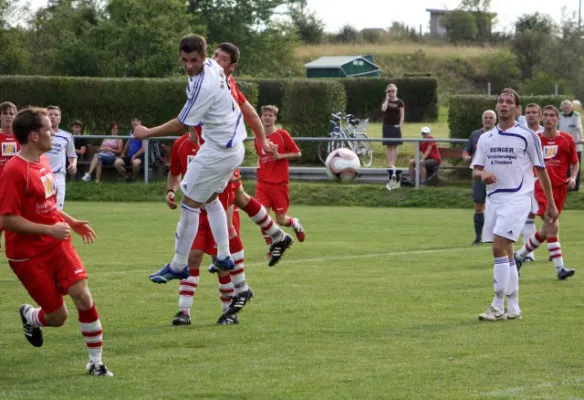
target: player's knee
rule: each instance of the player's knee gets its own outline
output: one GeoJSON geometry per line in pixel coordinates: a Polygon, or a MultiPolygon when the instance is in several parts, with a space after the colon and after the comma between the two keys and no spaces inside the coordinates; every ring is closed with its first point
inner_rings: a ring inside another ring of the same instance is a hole
{"type": "Polygon", "coordinates": [[[189,253],[188,261],[188,265],[189,269],[198,269],[200,266],[202,262],[203,257],[203,253],[200,251],[194,250],[189,253]]]}
{"type": "Polygon", "coordinates": [[[68,316],[68,312],[66,307],[63,306],[58,310],[52,313],[45,314],[45,319],[47,323],[47,325],[54,327],[58,327],[63,326],[66,321],[68,316]]]}
{"type": "Polygon", "coordinates": [[[287,216],[284,214],[276,214],[276,222],[280,225],[285,225],[287,221],[287,216]]]}

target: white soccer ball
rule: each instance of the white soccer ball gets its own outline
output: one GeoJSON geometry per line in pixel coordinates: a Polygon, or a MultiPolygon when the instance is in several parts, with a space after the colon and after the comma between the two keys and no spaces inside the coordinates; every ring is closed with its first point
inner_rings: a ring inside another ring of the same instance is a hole
{"type": "Polygon", "coordinates": [[[328,156],[325,162],[325,169],[328,176],[334,181],[342,183],[352,183],[357,176],[361,165],[358,157],[352,150],[345,148],[340,148],[331,152],[328,156]]]}

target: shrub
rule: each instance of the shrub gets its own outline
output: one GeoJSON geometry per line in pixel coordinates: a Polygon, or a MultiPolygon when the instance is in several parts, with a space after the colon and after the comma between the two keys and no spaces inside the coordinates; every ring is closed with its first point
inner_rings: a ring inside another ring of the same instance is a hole
{"type": "MultiPolygon", "coordinates": [[[[323,137],[330,131],[329,118],[331,112],[345,111],[346,103],[346,96],[343,86],[334,80],[323,80],[309,79],[286,81],[283,86],[283,94],[282,107],[285,111],[285,117],[282,121],[284,127],[295,137],[323,137]]],[[[318,142],[299,142],[298,144],[303,154],[303,160],[309,162],[318,160],[316,149],[318,142]]]]}
{"type": "Polygon", "coordinates": [[[258,89],[258,99],[256,108],[257,108],[259,114],[261,106],[266,105],[276,105],[280,109],[279,114],[279,119],[281,120],[285,113],[282,108],[283,86],[283,79],[258,79],[249,81],[256,84],[258,89]]]}

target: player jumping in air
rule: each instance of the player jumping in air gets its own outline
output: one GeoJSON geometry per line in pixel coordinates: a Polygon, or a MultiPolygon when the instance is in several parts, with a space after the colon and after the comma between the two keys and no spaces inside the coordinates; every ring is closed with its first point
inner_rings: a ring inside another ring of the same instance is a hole
{"type": "MultiPolygon", "coordinates": [[[[544,156],[546,168],[550,178],[553,191],[553,199],[560,213],[561,213],[567,194],[567,190],[575,187],[577,174],[579,170],[579,164],[574,140],[570,134],[558,131],[557,126],[559,118],[559,112],[555,107],[550,105],[543,108],[543,114],[544,132],[539,134],[544,156]],[[569,170],[571,175],[566,179],[569,170]]],[[[558,240],[559,228],[559,219],[552,220],[545,218],[545,211],[549,203],[541,184],[539,180],[535,184],[535,197],[539,207],[536,214],[543,218],[543,223],[539,231],[532,236],[515,255],[515,262],[520,270],[523,258],[540,246],[547,239],[549,252],[556,270],[558,279],[564,280],[574,275],[574,270],[565,268],[560,244],[558,240]]]]}
{"type": "Polygon", "coordinates": [[[521,315],[518,298],[519,280],[513,252],[513,244],[519,237],[531,206],[531,193],[534,189],[534,166],[544,193],[548,200],[546,208],[543,214],[545,219],[552,223],[557,219],[558,211],[554,202],[550,180],[546,170],[540,142],[536,134],[516,123],[515,114],[520,102],[518,94],[513,89],[504,89],[497,98],[496,110],[498,115],[499,123],[494,129],[485,133],[480,137],[472,164],[473,178],[484,182],[487,186],[487,195],[483,241],[493,243],[494,268],[494,300],[485,312],[479,315],[479,320],[488,321],[520,319],[521,315]],[[505,297],[508,307],[505,311],[505,297]]]}
{"type": "Polygon", "coordinates": [[[6,231],[6,253],[11,268],[39,308],[26,304],[20,306],[20,314],[26,339],[35,347],[41,347],[43,343],[42,327],[61,327],[69,315],[62,296],[69,294],[77,308],[80,328],[89,354],[89,362],[86,367],[88,374],[98,376],[113,376],[102,362],[102,328],[97,310],[87,285],[87,273],[71,241],[71,230],[80,235],[85,243],[93,243],[96,234],[86,221],[78,221],[57,208],[57,183],[48,160],[44,154],[52,149],[54,143],[47,109],[27,108],[17,114],[13,123],[14,133],[22,148],[18,155],[9,161],[5,168],[3,179],[0,183],[0,220],[6,231]]]}

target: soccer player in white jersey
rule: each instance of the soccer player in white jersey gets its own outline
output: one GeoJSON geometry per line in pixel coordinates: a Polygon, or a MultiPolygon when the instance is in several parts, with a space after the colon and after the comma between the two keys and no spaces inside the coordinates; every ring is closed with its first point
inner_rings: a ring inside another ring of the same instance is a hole
{"type": "Polygon", "coordinates": [[[504,89],[497,99],[496,110],[498,114],[499,124],[494,128],[480,137],[472,164],[473,178],[487,183],[487,196],[483,242],[493,242],[494,270],[494,300],[485,312],[479,315],[479,321],[494,321],[508,319],[521,319],[521,312],[518,300],[519,280],[514,258],[513,244],[520,236],[525,220],[531,209],[531,195],[534,189],[534,167],[548,202],[544,217],[550,221],[555,221],[559,214],[554,202],[550,180],[546,170],[539,139],[534,132],[516,123],[515,112],[520,103],[518,94],[513,89],[504,89]],[[507,300],[508,309],[504,309],[505,296],[507,300]]]}
{"type": "Polygon", "coordinates": [[[47,153],[52,169],[56,179],[57,187],[57,206],[59,210],[63,210],[66,190],[66,174],[68,171],[71,175],[75,175],[77,168],[77,155],[75,148],[73,137],[70,133],[59,128],[61,120],[61,109],[57,106],[47,106],[52,127],[53,139],[53,147],[51,151],[47,153]],[[67,161],[69,161],[69,165],[67,168],[67,161]]]}
{"type": "MultiPolygon", "coordinates": [[[[175,245],[175,253],[173,261],[149,277],[154,283],[165,283],[172,279],[186,279],[189,275],[187,259],[198,229],[200,208],[204,205],[215,242],[217,246],[217,256],[213,265],[220,270],[233,270],[235,266],[229,251],[229,240],[227,220],[225,211],[216,194],[223,192],[236,168],[240,165],[244,157],[243,141],[247,135],[241,110],[232,95],[223,68],[213,60],[206,57],[206,40],[199,35],[187,35],[179,42],[179,53],[185,70],[189,76],[187,91],[188,100],[178,116],[162,125],[150,129],[140,125],[135,128],[135,137],[141,139],[160,136],[167,136],[181,132],[187,127],[202,126],[204,143],[190,164],[180,186],[184,195],[181,204],[181,216],[177,227],[175,245]]],[[[255,133],[266,152],[272,152],[276,149],[266,140],[265,135],[255,133]]]]}
{"type": "MultiPolygon", "coordinates": [[[[525,122],[528,128],[538,134],[543,132],[543,126],[541,125],[542,113],[541,108],[538,104],[532,103],[525,106],[525,122]]],[[[524,225],[522,232],[523,242],[524,244],[536,233],[535,218],[538,208],[538,204],[533,192],[531,197],[532,207],[524,225]]],[[[523,258],[523,262],[535,262],[535,257],[534,252],[531,252],[523,258]]],[[[523,125],[520,121],[519,125],[523,125]]]]}

